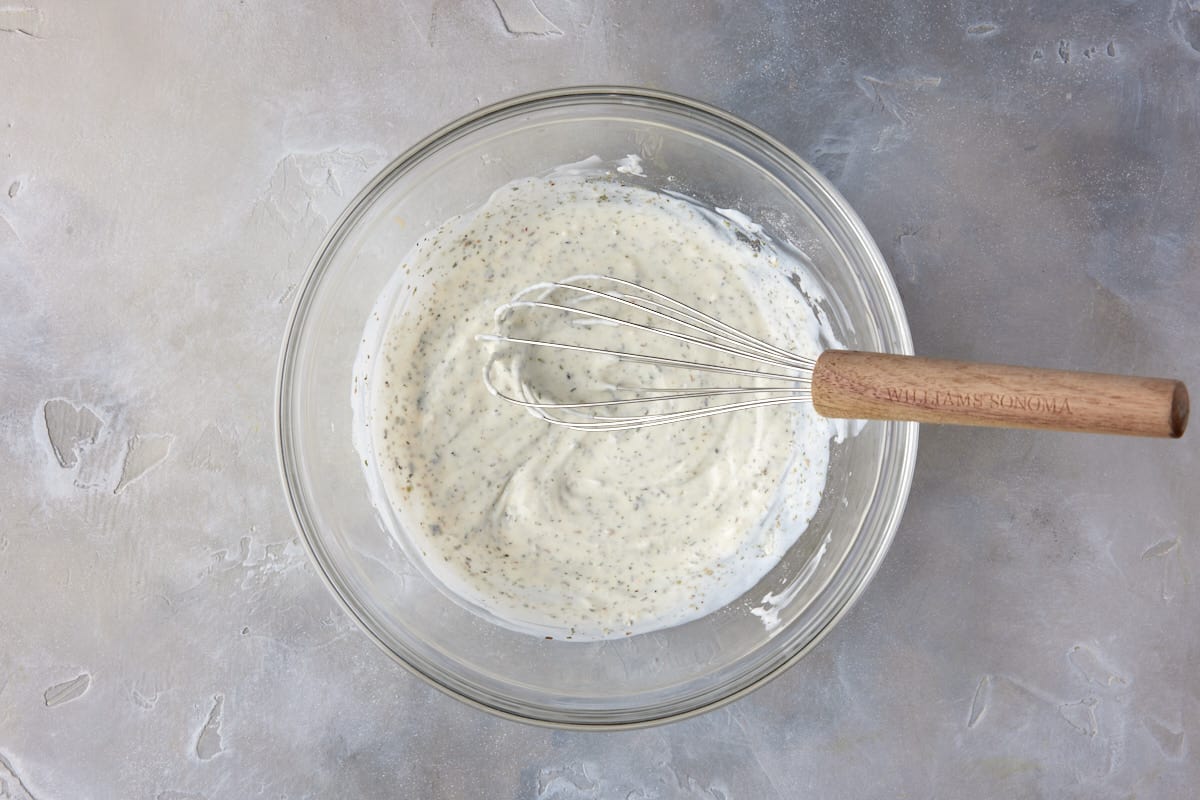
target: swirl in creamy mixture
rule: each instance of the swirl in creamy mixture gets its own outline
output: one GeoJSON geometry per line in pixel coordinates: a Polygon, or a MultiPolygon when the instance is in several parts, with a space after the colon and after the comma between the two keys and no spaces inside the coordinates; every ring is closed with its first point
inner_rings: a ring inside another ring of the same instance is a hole
{"type": "MultiPolygon", "coordinates": [[[[799,268],[752,231],[686,201],[595,175],[560,175],[515,182],[499,190],[480,209],[447,222],[418,242],[404,260],[397,285],[406,296],[384,298],[383,333],[367,374],[367,467],[400,520],[402,544],[454,598],[512,627],[538,635],[585,640],[619,637],[677,625],[726,606],[750,589],[781,559],[817,509],[825,480],[831,427],[806,405],[774,406],[633,431],[581,432],[551,425],[489,394],[481,377],[489,352],[475,337],[493,330],[495,308],[530,284],[580,273],[602,273],[648,285],[803,356],[820,354],[812,311],[788,279],[799,268]]],[[[586,333],[594,346],[625,349],[629,332],[599,325],[586,333]]]]}

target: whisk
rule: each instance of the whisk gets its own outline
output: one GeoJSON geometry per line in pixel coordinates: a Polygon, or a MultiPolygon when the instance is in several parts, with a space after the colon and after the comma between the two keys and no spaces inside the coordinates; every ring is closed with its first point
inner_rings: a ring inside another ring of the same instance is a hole
{"type": "Polygon", "coordinates": [[[934,423],[1168,437],[1182,436],[1190,409],[1185,385],[1177,380],[1055,370],[845,350],[826,350],[815,359],[792,353],[683,302],[633,282],[605,275],[578,275],[561,281],[531,285],[496,310],[497,333],[478,337],[497,346],[483,377],[491,392],[549,422],[578,430],[613,431],[673,423],[770,405],[809,403],[826,418],[901,420],[934,423]],[[626,332],[620,349],[595,346],[593,329],[597,326],[613,326],[626,332]],[[614,380],[604,372],[614,364],[633,369],[635,380],[614,380]],[[651,385],[650,377],[676,376],[665,385],[651,385]],[[668,344],[672,351],[665,355],[655,344],[668,344]],[[601,366],[584,366],[585,356],[601,366]]]}

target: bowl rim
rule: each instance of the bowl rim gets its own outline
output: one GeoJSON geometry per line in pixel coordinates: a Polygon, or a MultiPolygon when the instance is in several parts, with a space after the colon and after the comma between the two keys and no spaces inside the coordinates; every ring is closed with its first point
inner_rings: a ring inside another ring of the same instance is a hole
{"type": "Polygon", "coordinates": [[[654,89],[617,85],[578,85],[536,91],[501,100],[460,117],[428,134],[378,170],[330,225],[300,281],[285,327],[276,373],[274,407],[277,465],[291,517],[301,540],[325,586],[360,629],[395,662],[431,686],[461,702],[504,719],[548,728],[571,730],[622,730],[637,729],[690,718],[730,704],[774,680],[820,643],[861,597],[889,550],[905,510],[915,468],[919,426],[911,422],[887,422],[898,434],[884,437],[884,462],[892,449],[900,455],[894,466],[893,495],[878,526],[882,533],[874,553],[860,566],[858,577],[838,600],[839,605],[804,644],[743,686],[688,709],[621,720],[578,721],[526,715],[484,701],[435,678],[396,652],[365,620],[330,573],[332,561],[315,540],[317,527],[307,511],[295,465],[299,460],[288,429],[293,415],[288,396],[296,366],[295,350],[316,288],[325,272],[331,256],[353,222],[365,212],[379,188],[441,148],[474,130],[481,121],[505,117],[516,109],[554,106],[574,98],[582,102],[652,103],[661,109],[718,120],[759,145],[772,160],[790,171],[799,172],[820,191],[829,209],[839,217],[838,222],[862,245],[875,277],[895,330],[890,331],[897,353],[913,354],[912,338],[905,311],[892,275],[873,237],[851,206],[822,174],[771,135],[725,110],[679,94],[654,89]]]}

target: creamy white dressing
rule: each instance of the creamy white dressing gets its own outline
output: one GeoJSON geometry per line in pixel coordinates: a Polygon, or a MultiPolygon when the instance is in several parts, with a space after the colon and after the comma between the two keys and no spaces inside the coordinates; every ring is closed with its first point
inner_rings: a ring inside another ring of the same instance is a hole
{"type": "MultiPolygon", "coordinates": [[[[415,245],[369,327],[356,370],[358,442],[369,477],[398,521],[401,544],[453,598],[510,627],[536,635],[583,640],[623,637],[681,624],[726,606],[754,587],[776,564],[805,528],[820,503],[834,428],[805,404],[768,407],[639,430],[596,433],[555,427],[488,393],[482,375],[492,351],[475,337],[494,331],[494,309],[531,284],[581,273],[602,273],[650,286],[802,356],[820,355],[820,320],[792,283],[805,281],[803,266],[782,254],[742,214],[726,209],[716,215],[682,199],[623,184],[591,159],[545,177],[514,181],[474,212],[450,220],[415,245]]],[[[600,325],[586,330],[588,344],[620,350],[632,346],[627,330],[600,325]]],[[[559,392],[604,376],[581,365],[577,375],[567,361],[559,392]]],[[[628,156],[617,168],[630,175],[641,173],[639,162],[628,156]]]]}

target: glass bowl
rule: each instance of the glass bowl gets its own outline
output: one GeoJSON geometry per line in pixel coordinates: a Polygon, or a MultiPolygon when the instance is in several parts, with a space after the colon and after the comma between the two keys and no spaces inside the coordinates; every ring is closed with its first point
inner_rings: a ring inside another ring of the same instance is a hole
{"type": "Polygon", "coordinates": [[[856,599],[880,563],[899,522],[909,490],[916,452],[916,424],[873,421],[831,447],[829,476],[818,513],[778,565],[749,592],[727,607],[685,625],[617,640],[597,642],[548,641],[502,627],[456,603],[426,577],[397,543],[394,516],[374,508],[362,460],[354,445],[351,398],[352,371],[367,319],[411,245],[447,219],[481,205],[501,185],[596,155],[607,161],[639,155],[645,175],[639,185],[685,194],[711,207],[738,209],[778,242],[791,243],[807,262],[826,297],[823,310],[840,342],[850,349],[912,353],[908,324],[887,267],[860,219],[827,181],[771,137],[726,113],[681,97],[640,89],[590,86],[529,95],[485,109],[438,131],[392,162],[350,203],[322,244],[301,287],[286,331],[277,386],[277,434],[284,486],[304,542],[329,587],[368,634],[398,662],[452,696],[512,719],[564,727],[611,728],[652,724],[705,711],[743,695],[779,673],[815,645],[856,599]]]}

